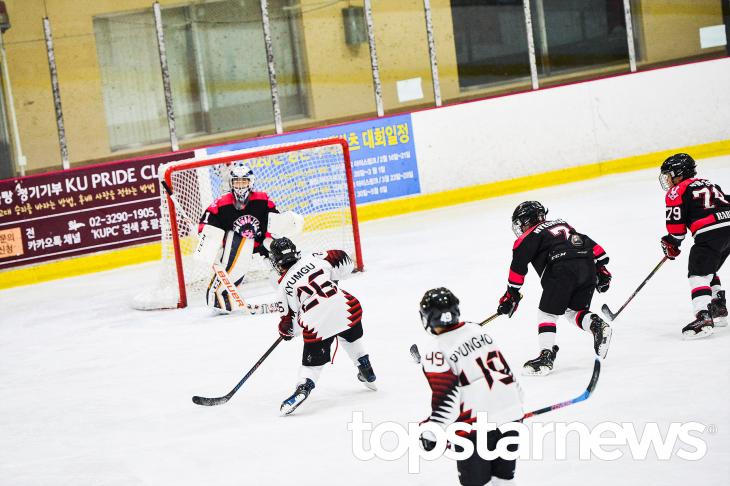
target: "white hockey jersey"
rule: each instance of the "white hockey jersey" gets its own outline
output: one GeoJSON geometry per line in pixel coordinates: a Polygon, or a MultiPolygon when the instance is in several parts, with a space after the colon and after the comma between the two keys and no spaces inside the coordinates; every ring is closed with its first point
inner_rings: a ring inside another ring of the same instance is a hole
{"type": "Polygon", "coordinates": [[[314,342],[336,335],[361,322],[362,309],[358,300],[338,286],[338,281],[350,275],[354,269],[354,264],[350,257],[343,250],[329,250],[325,252],[319,252],[303,257],[284,274],[279,281],[280,299],[288,306],[286,310],[293,319],[295,334],[303,333],[304,342],[314,342]]]}
{"type": "Polygon", "coordinates": [[[432,390],[432,412],[427,420],[438,424],[445,428],[453,422],[475,423],[478,412],[487,412],[489,422],[499,425],[521,419],[523,414],[521,390],[504,357],[489,335],[477,324],[469,322],[455,325],[449,330],[433,337],[429,344],[421,349],[423,370],[432,390]]]}

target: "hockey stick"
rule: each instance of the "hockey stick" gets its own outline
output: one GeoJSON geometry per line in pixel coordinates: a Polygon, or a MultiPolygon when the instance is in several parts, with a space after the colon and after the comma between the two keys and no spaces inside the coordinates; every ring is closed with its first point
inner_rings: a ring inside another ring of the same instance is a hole
{"type": "MultiPolygon", "coordinates": [[[[231,304],[236,306],[233,310],[242,310],[244,314],[251,315],[263,314],[268,313],[269,308],[278,308],[278,305],[262,305],[264,306],[254,305],[248,305],[238,292],[236,285],[232,282],[226,270],[215,262],[212,266],[213,270],[221,281],[232,298],[231,304]]],[[[197,230],[193,221],[187,213],[184,207],[180,204],[172,190],[165,180],[160,179],[160,182],[178,212],[188,225],[191,234],[196,234],[197,230]]]]}
{"type": "Polygon", "coordinates": [[[480,326],[483,326],[487,324],[498,317],[499,317],[500,314],[499,313],[495,313],[495,314],[491,316],[479,323],[480,326]]]}
{"type": "Polygon", "coordinates": [[[194,404],[205,406],[213,406],[225,404],[240,388],[256,370],[269,355],[283,340],[283,336],[280,336],[273,344],[246,374],[230,392],[222,397],[210,398],[195,396],[191,397],[194,404]]]}
{"type": "Polygon", "coordinates": [[[615,320],[615,319],[624,309],[632,300],[659,269],[668,259],[668,257],[664,256],[661,261],[657,264],[651,272],[641,283],[638,287],[631,295],[628,299],[620,308],[616,313],[613,313],[605,303],[601,309],[605,316],[611,321],[615,320]]]}
{"type": "Polygon", "coordinates": [[[525,419],[552,411],[581,402],[589,398],[596,387],[600,373],[601,367],[601,363],[599,358],[596,358],[594,364],[593,372],[586,390],[579,396],[571,400],[555,404],[526,413],[522,418],[525,419]]]}
{"type": "MultiPolygon", "coordinates": [[[[480,326],[483,326],[487,324],[501,315],[499,312],[498,312],[484,320],[479,323],[480,326]]],[[[511,317],[516,310],[516,306],[508,315],[511,319],[511,317]]],[[[522,300],[523,296],[520,292],[519,294],[519,298],[518,303],[522,300]]]]}
{"type": "Polygon", "coordinates": [[[417,346],[418,345],[414,344],[410,347],[410,353],[412,357],[416,364],[420,364],[421,360],[421,356],[417,346]]]}

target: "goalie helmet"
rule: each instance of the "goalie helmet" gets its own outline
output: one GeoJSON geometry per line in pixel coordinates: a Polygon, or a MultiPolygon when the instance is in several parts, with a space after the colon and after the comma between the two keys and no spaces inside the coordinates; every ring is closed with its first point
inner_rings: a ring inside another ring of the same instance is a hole
{"type": "Polygon", "coordinates": [[[242,209],[247,203],[254,186],[255,177],[252,170],[248,166],[242,165],[235,165],[231,167],[229,175],[229,186],[234,199],[234,204],[237,209],[242,209]]]}
{"type": "Polygon", "coordinates": [[[679,176],[682,180],[690,178],[696,175],[696,162],[691,156],[685,153],[677,153],[667,158],[661,165],[659,179],[662,188],[665,192],[675,185],[673,179],[679,176]]]}
{"type": "Polygon", "coordinates": [[[283,237],[274,240],[271,244],[269,250],[270,259],[275,268],[282,274],[297,262],[300,258],[300,253],[293,242],[289,238],[283,237]]]}
{"type": "Polygon", "coordinates": [[[519,237],[529,228],[545,221],[548,211],[539,201],[525,201],[517,206],[512,215],[512,228],[515,235],[519,237]]]}
{"type": "Polygon", "coordinates": [[[427,291],[422,298],[420,305],[420,314],[423,326],[425,330],[432,334],[438,334],[435,330],[439,328],[444,328],[458,323],[460,315],[458,298],[447,288],[441,287],[427,291]]]}

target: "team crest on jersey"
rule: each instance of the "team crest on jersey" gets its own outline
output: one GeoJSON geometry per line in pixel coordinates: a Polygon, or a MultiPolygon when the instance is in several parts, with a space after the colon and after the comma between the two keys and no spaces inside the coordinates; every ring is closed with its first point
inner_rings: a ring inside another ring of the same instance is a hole
{"type": "Polygon", "coordinates": [[[668,197],[670,200],[674,200],[678,198],[679,197],[678,190],[678,186],[674,186],[669,190],[668,197]]]}
{"type": "Polygon", "coordinates": [[[234,221],[232,229],[235,232],[246,238],[255,238],[259,234],[261,225],[260,221],[252,215],[247,214],[240,217],[234,221]]]}

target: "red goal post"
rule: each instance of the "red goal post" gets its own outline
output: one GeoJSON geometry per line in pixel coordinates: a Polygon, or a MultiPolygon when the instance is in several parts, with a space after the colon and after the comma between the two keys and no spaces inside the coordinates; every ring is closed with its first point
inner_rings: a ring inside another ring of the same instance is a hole
{"type": "MultiPolygon", "coordinates": [[[[305,221],[303,233],[291,237],[302,252],[332,249],[343,249],[351,255],[358,271],[364,268],[360,242],[354,184],[348,144],[341,137],[221,153],[166,164],[160,168],[159,175],[171,188],[177,201],[192,221],[184,219],[167,194],[161,187],[161,268],[157,287],[134,297],[132,306],[139,309],[153,309],[183,307],[188,305],[190,298],[204,299],[203,294],[213,274],[212,269],[192,259],[192,253],[197,245],[197,222],[205,209],[219,196],[229,191],[228,172],[231,165],[248,165],[256,177],[254,190],[266,192],[280,211],[292,210],[303,216],[305,221]]],[[[254,268],[246,275],[246,281],[259,280],[269,275],[270,267],[263,257],[255,255],[254,268]]]]}

